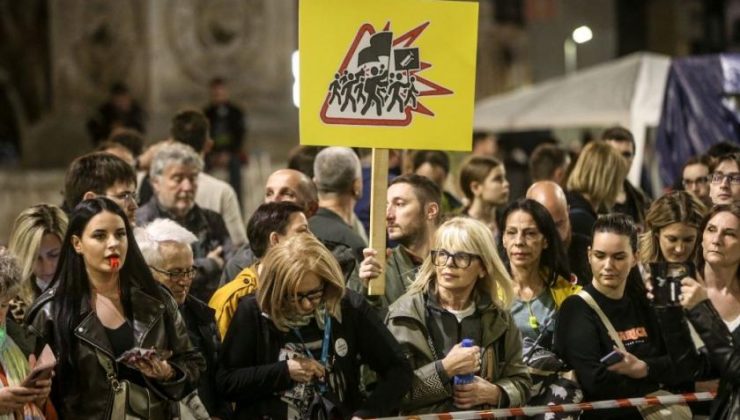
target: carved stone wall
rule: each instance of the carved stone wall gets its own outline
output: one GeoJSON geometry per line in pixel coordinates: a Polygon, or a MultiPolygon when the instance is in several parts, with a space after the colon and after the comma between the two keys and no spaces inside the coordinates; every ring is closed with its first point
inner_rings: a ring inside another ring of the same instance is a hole
{"type": "Polygon", "coordinates": [[[29,128],[24,140],[24,164],[33,167],[65,167],[72,158],[90,149],[91,142],[85,129],[86,121],[107,97],[110,84],[119,81],[125,82],[148,113],[147,138],[154,142],[168,136],[169,120],[177,110],[187,107],[201,108],[207,101],[207,82],[216,75],[228,79],[232,99],[248,111],[250,123],[247,143],[255,150],[275,149],[278,157],[284,157],[284,151],[297,142],[297,111],[292,105],[291,53],[297,46],[297,0],[66,0],[50,2],[52,112],[29,128]]]}

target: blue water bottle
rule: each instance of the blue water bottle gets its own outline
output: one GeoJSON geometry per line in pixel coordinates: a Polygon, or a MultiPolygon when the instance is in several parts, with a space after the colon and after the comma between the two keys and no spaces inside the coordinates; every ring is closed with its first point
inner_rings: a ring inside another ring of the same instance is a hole
{"type": "MultiPolygon", "coordinates": [[[[453,381],[454,385],[459,385],[473,383],[475,375],[471,373],[472,374],[460,375],[454,375],[453,381]]],[[[461,346],[467,348],[474,346],[474,340],[466,338],[461,341],[461,346]]]]}

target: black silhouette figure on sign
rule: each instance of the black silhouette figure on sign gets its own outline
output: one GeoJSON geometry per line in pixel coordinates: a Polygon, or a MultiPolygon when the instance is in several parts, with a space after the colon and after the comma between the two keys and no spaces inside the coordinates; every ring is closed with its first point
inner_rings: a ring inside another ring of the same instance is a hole
{"type": "Polygon", "coordinates": [[[410,87],[408,82],[402,82],[403,76],[401,72],[395,74],[397,79],[390,84],[389,89],[388,95],[391,99],[386,110],[390,112],[394,104],[398,102],[398,111],[403,113],[403,99],[401,96],[401,89],[410,87]]]}
{"type": "Polygon", "coordinates": [[[404,105],[405,106],[409,105],[409,102],[412,102],[412,108],[415,109],[417,108],[417,97],[420,92],[416,89],[414,83],[416,79],[414,76],[410,77],[409,85],[410,85],[406,92],[406,99],[404,105]]]}
{"type": "Polygon", "coordinates": [[[367,95],[367,99],[365,105],[361,111],[361,115],[365,115],[372,105],[375,104],[377,116],[382,115],[382,100],[378,95],[378,86],[388,83],[383,80],[387,75],[387,71],[379,74],[378,67],[372,67],[370,72],[372,76],[366,79],[364,88],[367,95]]]}
{"type": "Polygon", "coordinates": [[[341,111],[344,111],[349,103],[353,104],[352,105],[352,112],[356,112],[356,108],[357,104],[353,94],[354,87],[359,81],[355,76],[355,74],[349,73],[347,82],[343,85],[341,93],[344,98],[344,102],[341,107],[341,111]]]}
{"type": "Polygon", "coordinates": [[[335,73],[335,80],[333,80],[329,86],[330,93],[329,106],[334,102],[335,97],[340,105],[341,103],[341,98],[340,93],[341,85],[339,79],[339,73],[335,73]]]}

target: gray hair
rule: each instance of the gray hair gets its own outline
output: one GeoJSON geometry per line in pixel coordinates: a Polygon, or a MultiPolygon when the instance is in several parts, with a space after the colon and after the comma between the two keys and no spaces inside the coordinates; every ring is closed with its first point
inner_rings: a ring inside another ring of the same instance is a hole
{"type": "Polygon", "coordinates": [[[16,257],[5,248],[0,248],[0,298],[15,297],[20,290],[21,282],[21,270],[16,257]]]}
{"type": "Polygon", "coordinates": [[[197,241],[197,237],[191,232],[171,219],[156,219],[144,227],[137,227],[134,231],[134,236],[144,258],[148,265],[153,266],[160,266],[164,261],[161,253],[160,246],[163,243],[175,243],[187,245],[197,241]]]}
{"type": "Polygon", "coordinates": [[[319,192],[322,193],[347,193],[352,191],[352,185],[355,180],[362,177],[362,172],[360,160],[356,154],[352,149],[344,147],[329,147],[319,152],[314,161],[314,179],[319,192]]]}
{"type": "Polygon", "coordinates": [[[161,176],[165,169],[172,164],[180,164],[197,169],[198,172],[202,172],[204,164],[202,159],[193,148],[184,144],[177,142],[164,145],[154,154],[149,173],[150,179],[154,180],[161,176]]]}

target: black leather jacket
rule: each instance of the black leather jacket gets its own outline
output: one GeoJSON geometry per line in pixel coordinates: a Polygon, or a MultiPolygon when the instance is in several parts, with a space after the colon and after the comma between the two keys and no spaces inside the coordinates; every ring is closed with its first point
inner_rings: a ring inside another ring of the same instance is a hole
{"type": "MultiPolygon", "coordinates": [[[[203,357],[191,344],[186,327],[175,302],[169,292],[163,291],[161,299],[152,296],[135,286],[131,286],[131,306],[135,345],[144,348],[168,349],[174,352],[168,361],[177,374],[172,381],[162,382],[143,378],[156,398],[175,401],[180,399],[192,391],[197,386],[201,371],[206,367],[203,357]]],[[[105,370],[98,360],[96,349],[113,360],[113,351],[103,326],[91,310],[88,302],[83,300],[80,312],[81,320],[73,331],[77,340],[74,355],[78,368],[76,381],[70,386],[61,386],[59,378],[53,382],[52,401],[63,419],[109,419],[113,396],[111,386],[107,379],[105,370]]],[[[54,337],[55,323],[52,298],[57,289],[54,285],[48,289],[35,301],[26,318],[29,327],[43,343],[48,343],[60,359],[54,337]]]]}
{"type": "Polygon", "coordinates": [[[711,409],[710,419],[740,419],[740,327],[730,333],[720,316],[709,300],[705,300],[686,313],[688,318],[702,339],[708,351],[708,356],[715,370],[720,373],[720,383],[717,395],[711,409]]]}

